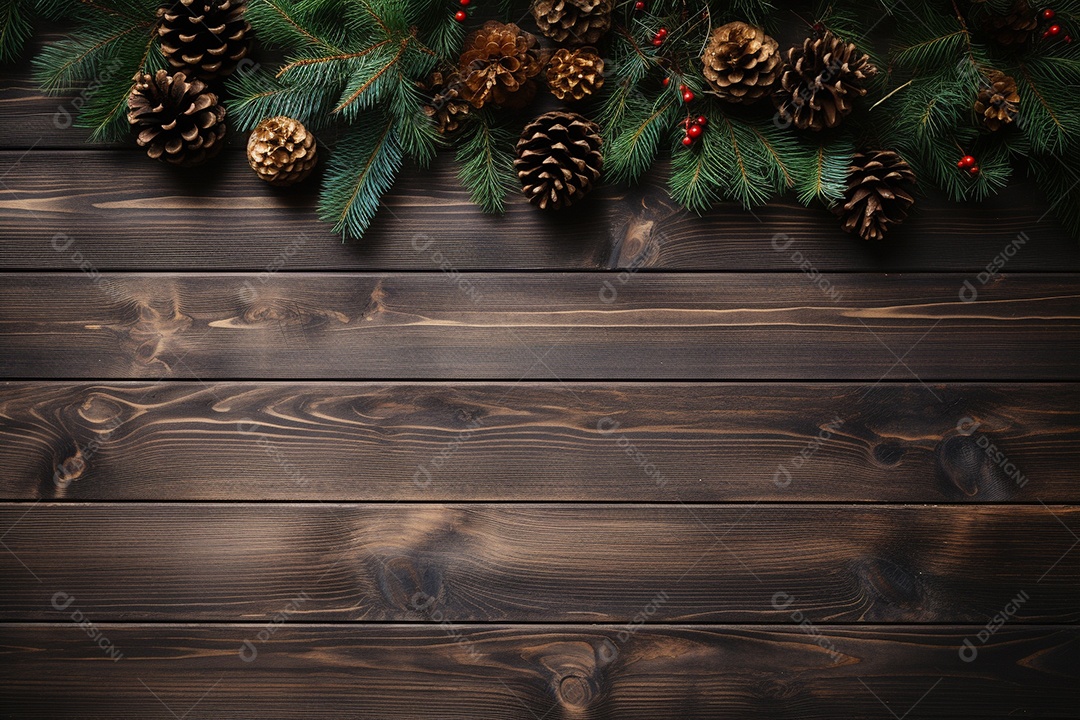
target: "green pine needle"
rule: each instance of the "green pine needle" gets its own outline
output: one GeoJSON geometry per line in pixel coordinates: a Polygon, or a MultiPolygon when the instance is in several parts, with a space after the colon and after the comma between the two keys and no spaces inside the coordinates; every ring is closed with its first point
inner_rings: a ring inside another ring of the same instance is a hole
{"type": "Polygon", "coordinates": [[[380,117],[376,122],[356,124],[334,149],[322,190],[319,208],[320,219],[333,224],[333,230],[342,234],[344,239],[360,239],[376,214],[383,194],[390,188],[402,164],[403,154],[396,137],[393,118],[380,117]]]}
{"type": "Polygon", "coordinates": [[[505,210],[505,197],[516,181],[513,165],[516,134],[505,121],[497,123],[489,114],[479,113],[477,118],[469,123],[462,133],[455,155],[460,167],[458,178],[469,191],[473,202],[480,206],[483,211],[490,214],[503,214],[505,210]]]}

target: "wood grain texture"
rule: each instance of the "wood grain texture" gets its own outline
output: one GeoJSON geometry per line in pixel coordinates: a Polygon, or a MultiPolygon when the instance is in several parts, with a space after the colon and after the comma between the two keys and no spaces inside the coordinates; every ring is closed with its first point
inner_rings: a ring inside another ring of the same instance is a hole
{"type": "Polygon", "coordinates": [[[927,389],[916,383],[851,384],[585,383],[279,383],[166,381],[98,384],[47,382],[0,383],[0,498],[75,500],[205,500],[676,501],[753,501],[1066,502],[1080,501],[1080,385],[1059,383],[1010,385],[954,384],[927,389]]]}
{"type": "Polygon", "coordinates": [[[6,531],[0,569],[7,581],[0,603],[0,620],[63,620],[49,602],[56,590],[78,597],[82,611],[97,621],[186,620],[252,621],[273,613],[301,592],[309,597],[296,620],[415,621],[436,610],[454,621],[553,621],[626,622],[662,591],[669,597],[653,621],[783,622],[794,608],[777,608],[776,593],[787,593],[814,622],[985,622],[1021,590],[1031,595],[1015,622],[1078,622],[1080,508],[1065,506],[740,505],[394,504],[56,504],[0,503],[0,526],[6,531]]]}
{"type": "Polygon", "coordinates": [[[238,274],[160,275],[17,274],[0,276],[0,340],[8,351],[0,357],[0,374],[26,378],[78,378],[485,379],[497,380],[680,379],[746,380],[803,378],[829,380],[992,380],[1080,379],[1080,298],[1072,275],[1005,275],[981,289],[977,303],[959,300],[964,275],[837,276],[833,288],[841,299],[833,301],[801,275],[637,274],[617,288],[607,274],[400,274],[324,275],[281,273],[267,277],[238,274]],[[605,302],[606,287],[616,295],[605,302]]]}
{"type": "Polygon", "coordinates": [[[792,626],[648,627],[632,632],[617,626],[443,626],[431,624],[384,627],[277,625],[264,643],[257,639],[261,625],[172,626],[98,625],[98,630],[123,658],[113,662],[76,625],[0,625],[0,701],[8,717],[49,720],[179,717],[400,720],[421,718],[519,720],[586,718],[616,720],[711,720],[718,717],[810,720],[911,718],[1076,718],[1075,670],[1080,660],[1080,629],[1073,627],[1005,626],[979,647],[974,662],[963,662],[958,649],[980,626],[890,627],[814,627],[815,636],[792,626]]]}
{"type": "Polygon", "coordinates": [[[882,246],[866,246],[841,231],[827,210],[803,208],[789,199],[749,212],[728,204],[702,217],[675,208],[661,185],[666,171],[660,170],[640,189],[600,188],[586,206],[559,214],[543,214],[513,194],[505,218],[482,215],[456,180],[457,168],[445,157],[428,171],[406,170],[384,201],[384,206],[363,241],[343,244],[315,214],[318,181],[286,191],[272,189],[252,174],[241,152],[225,152],[210,168],[185,171],[150,161],[136,149],[51,151],[35,150],[0,152],[0,238],[0,268],[63,269],[76,267],[75,251],[98,269],[260,270],[283,265],[295,270],[382,269],[597,269],[632,266],[665,269],[752,270],[797,271],[803,262],[822,272],[848,271],[955,270],[979,272],[1023,232],[1028,239],[1008,261],[1009,270],[1080,269],[1080,248],[1045,213],[1046,202],[1029,188],[1016,187],[995,198],[992,207],[962,208],[942,200],[924,200],[915,215],[882,246]],[[68,252],[56,252],[51,244],[58,232],[76,239],[68,252]]]}

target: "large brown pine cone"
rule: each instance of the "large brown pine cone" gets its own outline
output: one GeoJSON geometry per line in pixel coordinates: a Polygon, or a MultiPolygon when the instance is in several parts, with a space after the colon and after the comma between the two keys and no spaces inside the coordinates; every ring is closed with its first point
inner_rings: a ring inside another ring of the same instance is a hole
{"type": "Polygon", "coordinates": [[[713,31],[702,58],[704,76],[720,97],[733,103],[751,103],[769,94],[783,69],[783,61],[778,49],[778,43],[760,28],[741,22],[735,21],[722,26],[713,31]]]}
{"type": "Polygon", "coordinates": [[[433,120],[439,133],[445,135],[453,133],[460,127],[460,123],[471,111],[472,107],[468,102],[461,98],[461,83],[460,76],[456,73],[445,73],[435,70],[425,84],[424,89],[431,95],[431,99],[423,106],[423,112],[433,120]]]}
{"type": "Polygon", "coordinates": [[[286,116],[279,116],[262,121],[252,132],[247,145],[247,153],[249,164],[259,177],[272,185],[287,186],[303,181],[310,175],[317,162],[317,147],[315,137],[309,133],[302,123],[286,116]]]}
{"type": "Polygon", "coordinates": [[[128,101],[128,119],[135,132],[138,145],[146,147],[149,157],[182,166],[198,165],[216,155],[223,146],[226,127],[224,122],[225,110],[214,93],[208,91],[205,84],[198,80],[188,80],[182,71],[171,75],[165,70],[159,70],[153,75],[138,73],[128,101]]]}
{"type": "Polygon", "coordinates": [[[575,204],[590,191],[601,174],[602,162],[600,129],[597,124],[576,113],[561,111],[553,111],[540,116],[526,126],[516,148],[517,155],[514,166],[529,201],[543,209],[561,209],[575,204]]]}
{"type": "Polygon", "coordinates": [[[996,131],[1003,126],[1013,122],[1018,113],[1018,104],[1020,100],[1015,79],[997,70],[990,72],[984,80],[974,104],[974,109],[986,127],[992,131],[996,131]]]}
{"type": "Polygon", "coordinates": [[[915,201],[910,191],[916,177],[908,165],[897,153],[890,151],[872,151],[855,155],[847,177],[847,187],[843,201],[836,209],[841,218],[843,230],[857,234],[864,240],[873,241],[882,240],[891,225],[902,223],[915,201]]]}
{"type": "Polygon", "coordinates": [[[536,37],[522,30],[512,23],[505,24],[492,19],[468,36],[459,63],[459,72],[462,82],[459,95],[478,109],[490,102],[495,105],[518,109],[528,104],[535,95],[536,86],[532,79],[544,69],[536,37]]]}
{"type": "Polygon", "coordinates": [[[866,94],[866,82],[876,74],[877,70],[867,55],[860,52],[854,44],[847,43],[827,31],[821,38],[806,38],[801,46],[792,47],[787,54],[787,63],[781,76],[781,86],[774,97],[777,108],[785,119],[790,120],[797,128],[817,130],[835,127],[853,110],[853,100],[866,94]]]}
{"type": "Polygon", "coordinates": [[[549,62],[546,78],[548,86],[553,95],[560,100],[580,100],[589,96],[601,88],[604,82],[603,72],[604,68],[604,61],[592,48],[584,48],[572,50],[563,48],[556,51],[549,62]]]}
{"type": "Polygon", "coordinates": [[[244,16],[247,0],[170,0],[158,9],[159,23],[157,29],[163,54],[174,69],[184,72],[187,77],[208,81],[231,74],[239,62],[248,52],[250,41],[250,26],[244,16]]]}
{"type": "Polygon", "coordinates": [[[615,0],[532,0],[531,11],[541,33],[557,42],[575,45],[595,45],[611,26],[615,0]]]}
{"type": "Polygon", "coordinates": [[[979,0],[975,12],[979,13],[979,25],[985,34],[998,44],[1007,47],[1019,47],[1028,44],[1032,39],[1038,27],[1038,11],[1025,0],[1016,0],[1007,12],[1000,14],[994,11],[989,3],[979,0]]]}

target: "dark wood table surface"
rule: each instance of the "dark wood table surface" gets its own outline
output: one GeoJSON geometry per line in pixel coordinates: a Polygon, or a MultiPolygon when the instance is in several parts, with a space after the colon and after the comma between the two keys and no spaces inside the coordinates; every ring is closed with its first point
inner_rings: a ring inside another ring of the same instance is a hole
{"type": "Polygon", "coordinates": [[[781,201],[752,214],[726,206],[701,219],[675,209],[656,180],[634,190],[603,188],[585,209],[543,216],[515,197],[504,219],[481,216],[455,181],[451,163],[405,173],[364,242],[344,244],[315,218],[314,186],[283,192],[264,186],[247,167],[240,136],[211,167],[183,172],[148,161],[134,146],[84,144],[85,132],[62,126],[74,100],[41,96],[24,66],[5,72],[0,87],[0,708],[3,718],[374,718],[551,719],[1080,717],[1080,249],[1045,213],[1048,202],[1020,184],[986,205],[953,206],[930,197],[883,248],[864,247],[839,231],[829,214],[781,201]],[[1000,273],[985,268],[1012,246],[1000,273]]]}

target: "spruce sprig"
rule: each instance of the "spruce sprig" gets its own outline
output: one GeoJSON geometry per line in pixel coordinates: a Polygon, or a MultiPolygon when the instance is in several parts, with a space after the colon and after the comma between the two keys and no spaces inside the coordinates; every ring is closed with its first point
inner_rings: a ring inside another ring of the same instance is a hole
{"type": "Polygon", "coordinates": [[[508,121],[496,117],[493,113],[483,111],[471,114],[459,140],[455,157],[460,166],[459,179],[470,192],[472,201],[486,213],[502,215],[505,211],[505,199],[508,192],[515,184],[516,177],[513,169],[514,147],[517,135],[508,121]]]}

